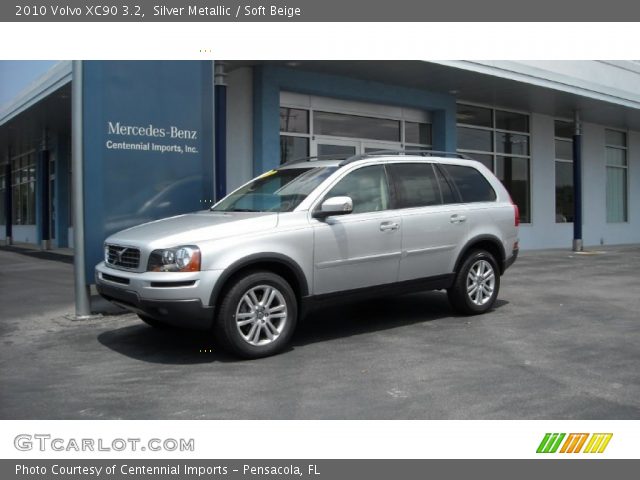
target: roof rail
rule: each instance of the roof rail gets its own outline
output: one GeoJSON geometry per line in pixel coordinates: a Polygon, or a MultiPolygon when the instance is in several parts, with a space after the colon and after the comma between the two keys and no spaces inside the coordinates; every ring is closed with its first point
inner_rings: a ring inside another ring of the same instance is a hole
{"type": "Polygon", "coordinates": [[[432,150],[394,150],[388,149],[386,150],[379,150],[350,156],[345,154],[333,154],[319,155],[303,157],[291,160],[280,165],[280,167],[291,165],[304,162],[310,162],[316,160],[341,160],[339,166],[343,166],[356,161],[378,156],[404,154],[402,155],[424,156],[440,156],[456,158],[468,160],[474,160],[463,154],[456,152],[452,152],[432,150]]]}
{"type": "Polygon", "coordinates": [[[453,152],[432,150],[377,150],[374,151],[352,156],[344,160],[339,164],[341,166],[360,160],[376,156],[395,155],[401,154],[406,155],[422,156],[426,157],[434,156],[458,158],[468,160],[473,160],[473,159],[463,154],[457,152],[453,152]]]}
{"type": "Polygon", "coordinates": [[[308,162],[316,160],[345,160],[351,157],[347,154],[326,154],[324,155],[319,155],[303,157],[294,159],[286,162],[280,165],[280,167],[304,162],[308,162]]]}

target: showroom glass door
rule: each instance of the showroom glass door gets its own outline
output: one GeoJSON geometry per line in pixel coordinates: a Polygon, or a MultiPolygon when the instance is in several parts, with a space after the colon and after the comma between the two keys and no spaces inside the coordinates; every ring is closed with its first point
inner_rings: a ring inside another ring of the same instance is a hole
{"type": "Polygon", "coordinates": [[[354,155],[365,153],[369,153],[382,150],[398,150],[402,147],[400,144],[384,142],[379,142],[364,140],[351,140],[331,138],[317,136],[313,138],[311,146],[311,155],[334,155],[348,157],[354,155]]]}
{"type": "Polygon", "coordinates": [[[331,155],[342,156],[346,158],[361,153],[361,148],[360,141],[356,140],[346,140],[331,138],[315,137],[312,142],[311,149],[311,156],[331,155]]]}

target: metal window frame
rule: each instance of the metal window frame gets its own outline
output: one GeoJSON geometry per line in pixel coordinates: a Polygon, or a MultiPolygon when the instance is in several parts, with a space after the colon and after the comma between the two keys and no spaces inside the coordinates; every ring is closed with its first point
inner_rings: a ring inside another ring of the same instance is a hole
{"type": "MultiPolygon", "coordinates": [[[[625,176],[624,195],[626,209],[625,214],[625,220],[621,221],[611,222],[606,218],[606,224],[628,224],[630,221],[630,186],[629,163],[629,145],[628,147],[629,131],[611,128],[605,128],[604,160],[605,174],[605,180],[609,168],[622,170],[626,172],[625,176]],[[607,160],[606,150],[609,149],[620,150],[625,152],[625,165],[610,165],[607,160]],[[625,146],[606,144],[606,130],[625,134],[625,146]]],[[[605,181],[605,218],[607,214],[606,205],[607,191],[606,187],[607,183],[605,181]]]]}
{"type": "Polygon", "coordinates": [[[528,159],[527,170],[528,183],[529,185],[528,191],[529,217],[528,222],[521,223],[529,226],[533,225],[533,204],[532,200],[533,182],[531,173],[532,149],[531,139],[533,135],[531,131],[532,124],[531,119],[531,112],[528,112],[496,106],[461,100],[456,102],[456,106],[461,105],[465,105],[487,109],[491,110],[491,117],[492,127],[487,127],[461,123],[456,123],[456,127],[462,127],[492,132],[492,152],[486,151],[458,148],[455,151],[466,154],[479,154],[492,156],[492,172],[497,175],[497,156],[528,159]],[[528,137],[528,155],[499,152],[497,150],[497,133],[506,133],[523,135],[528,137]],[[525,115],[528,119],[529,132],[524,132],[502,129],[496,127],[496,111],[525,115]]]}

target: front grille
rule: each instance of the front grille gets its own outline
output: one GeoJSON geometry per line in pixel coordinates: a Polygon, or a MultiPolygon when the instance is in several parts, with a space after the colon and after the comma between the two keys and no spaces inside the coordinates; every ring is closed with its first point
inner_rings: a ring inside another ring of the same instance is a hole
{"type": "Polygon", "coordinates": [[[140,250],[136,248],[113,245],[107,245],[108,251],[106,257],[106,263],[109,265],[129,269],[136,269],[139,267],[140,259],[140,250]]]}

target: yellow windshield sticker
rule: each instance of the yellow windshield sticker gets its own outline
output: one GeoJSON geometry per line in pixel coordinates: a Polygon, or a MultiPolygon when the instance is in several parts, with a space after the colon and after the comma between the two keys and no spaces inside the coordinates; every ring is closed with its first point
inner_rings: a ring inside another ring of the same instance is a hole
{"type": "Polygon", "coordinates": [[[278,172],[276,171],[278,170],[270,170],[261,175],[259,178],[264,178],[272,175],[278,172]]]}

